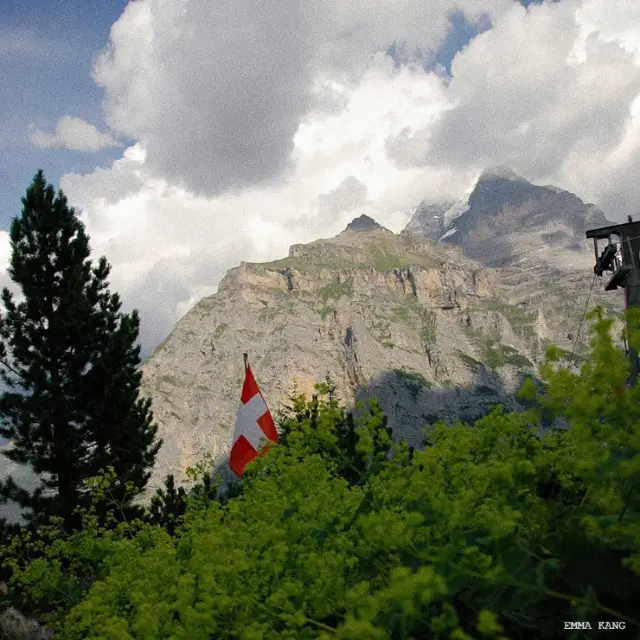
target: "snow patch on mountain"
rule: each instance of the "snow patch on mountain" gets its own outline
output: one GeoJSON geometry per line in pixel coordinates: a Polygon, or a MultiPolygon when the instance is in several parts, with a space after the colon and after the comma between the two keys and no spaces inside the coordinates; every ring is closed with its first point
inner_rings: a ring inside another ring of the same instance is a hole
{"type": "Polygon", "coordinates": [[[457,228],[453,227],[455,228],[453,228],[449,230],[439,238],[439,241],[441,241],[453,235],[457,232],[457,228]]]}
{"type": "Polygon", "coordinates": [[[469,193],[446,211],[445,210],[444,217],[444,228],[448,227],[452,222],[460,216],[468,211],[470,207],[469,201],[470,193],[469,193]]]}

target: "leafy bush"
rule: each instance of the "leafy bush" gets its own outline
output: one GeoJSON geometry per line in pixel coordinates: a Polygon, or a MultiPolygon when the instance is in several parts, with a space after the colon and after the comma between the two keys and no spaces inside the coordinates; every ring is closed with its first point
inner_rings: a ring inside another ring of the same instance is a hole
{"type": "MultiPolygon", "coordinates": [[[[87,528],[82,544],[67,547],[66,563],[96,555],[97,577],[81,596],[59,608],[56,637],[125,640],[135,638],[348,639],[469,638],[561,638],[565,621],[615,620],[637,630],[637,595],[640,591],[640,390],[626,387],[626,354],[614,348],[609,335],[611,322],[596,316],[591,357],[577,374],[562,367],[552,349],[541,373],[546,393],[538,397],[533,383],[524,386],[522,396],[538,401],[529,412],[506,414],[500,407],[472,426],[436,424],[428,432],[428,447],[412,453],[402,442],[391,451],[389,433],[376,402],[358,419],[345,412],[325,384],[310,402],[298,397],[284,422],[282,442],[248,467],[241,494],[224,503],[208,500],[190,501],[173,538],[158,526],[139,524],[137,530],[96,543],[97,533],[87,528]],[[564,418],[570,427],[535,436],[544,413],[564,418]]],[[[38,570],[45,576],[57,566],[55,553],[38,570]]]]}
{"type": "MultiPolygon", "coordinates": [[[[71,532],[66,530],[63,518],[51,517],[47,524],[35,530],[32,526],[8,537],[1,550],[3,569],[9,572],[11,588],[7,600],[24,612],[38,613],[46,620],[56,619],[56,612],[68,610],[82,599],[93,582],[108,574],[108,560],[117,554],[118,546],[125,540],[138,541],[137,536],[145,526],[138,520],[119,522],[120,508],[128,503],[129,496],[125,495],[123,501],[114,500],[112,489],[118,478],[112,468],[88,482],[93,495],[94,506],[87,509],[78,508],[76,512],[81,522],[79,529],[71,532]],[[95,505],[103,507],[107,502],[112,510],[105,516],[103,508],[97,513],[95,505]]],[[[127,487],[132,494],[136,488],[127,487]]]]}

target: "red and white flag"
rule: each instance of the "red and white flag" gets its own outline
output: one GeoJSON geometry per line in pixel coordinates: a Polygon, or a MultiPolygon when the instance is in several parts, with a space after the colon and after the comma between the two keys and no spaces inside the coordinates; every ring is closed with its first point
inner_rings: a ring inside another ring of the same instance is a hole
{"type": "Polygon", "coordinates": [[[261,439],[265,439],[272,442],[278,442],[278,434],[271,414],[258,386],[251,370],[247,363],[245,370],[245,378],[241,396],[241,401],[238,411],[232,447],[229,459],[229,466],[236,475],[241,477],[247,464],[258,456],[261,439]]]}

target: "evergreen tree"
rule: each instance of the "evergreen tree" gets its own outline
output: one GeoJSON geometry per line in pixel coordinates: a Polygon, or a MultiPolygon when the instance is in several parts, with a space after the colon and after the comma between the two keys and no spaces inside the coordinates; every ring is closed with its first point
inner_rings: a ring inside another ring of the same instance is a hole
{"type": "Polygon", "coordinates": [[[149,507],[148,521],[153,524],[157,524],[165,528],[172,537],[175,533],[176,527],[181,523],[182,517],[185,513],[187,508],[187,491],[182,487],[176,487],[174,476],[171,474],[165,478],[164,487],[159,488],[156,493],[152,498],[149,507]]]}
{"type": "Polygon", "coordinates": [[[226,483],[223,475],[214,469],[213,473],[203,473],[195,484],[187,491],[184,487],[176,485],[174,476],[170,474],[166,476],[162,487],[158,488],[156,492],[151,499],[146,516],[146,522],[164,528],[172,537],[179,531],[183,524],[184,517],[189,509],[201,507],[205,509],[214,501],[223,506],[243,493],[241,482],[230,482],[226,483]]]}
{"type": "Polygon", "coordinates": [[[109,265],[103,256],[96,264],[91,262],[89,240],[83,224],[60,190],[57,195],[39,170],[22,201],[22,212],[10,225],[11,254],[9,275],[22,291],[18,302],[6,287],[1,294],[5,312],[0,315],[0,376],[8,389],[0,395],[0,432],[12,445],[2,453],[15,462],[30,466],[40,479],[40,485],[33,493],[21,489],[11,478],[0,484],[1,499],[18,503],[23,508],[26,521],[36,528],[51,515],[62,517],[68,531],[79,525],[74,509],[90,505],[92,488],[86,481],[111,465],[117,479],[104,508],[112,510],[116,504],[120,520],[139,512],[132,505],[133,497],[144,489],[161,442],[157,440],[149,399],[140,398],[140,347],[136,345],[139,329],[138,313],[122,314],[120,297],[108,290],[109,265]]]}

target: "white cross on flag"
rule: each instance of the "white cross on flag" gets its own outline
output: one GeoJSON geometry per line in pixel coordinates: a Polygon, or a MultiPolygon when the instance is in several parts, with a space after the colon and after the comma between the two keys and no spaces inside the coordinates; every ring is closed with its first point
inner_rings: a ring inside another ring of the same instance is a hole
{"type": "Polygon", "coordinates": [[[278,434],[271,414],[258,386],[251,370],[247,363],[245,370],[245,377],[236,422],[232,448],[229,459],[229,467],[237,476],[241,477],[247,464],[256,458],[259,454],[260,440],[265,439],[272,442],[278,442],[278,434]]]}

